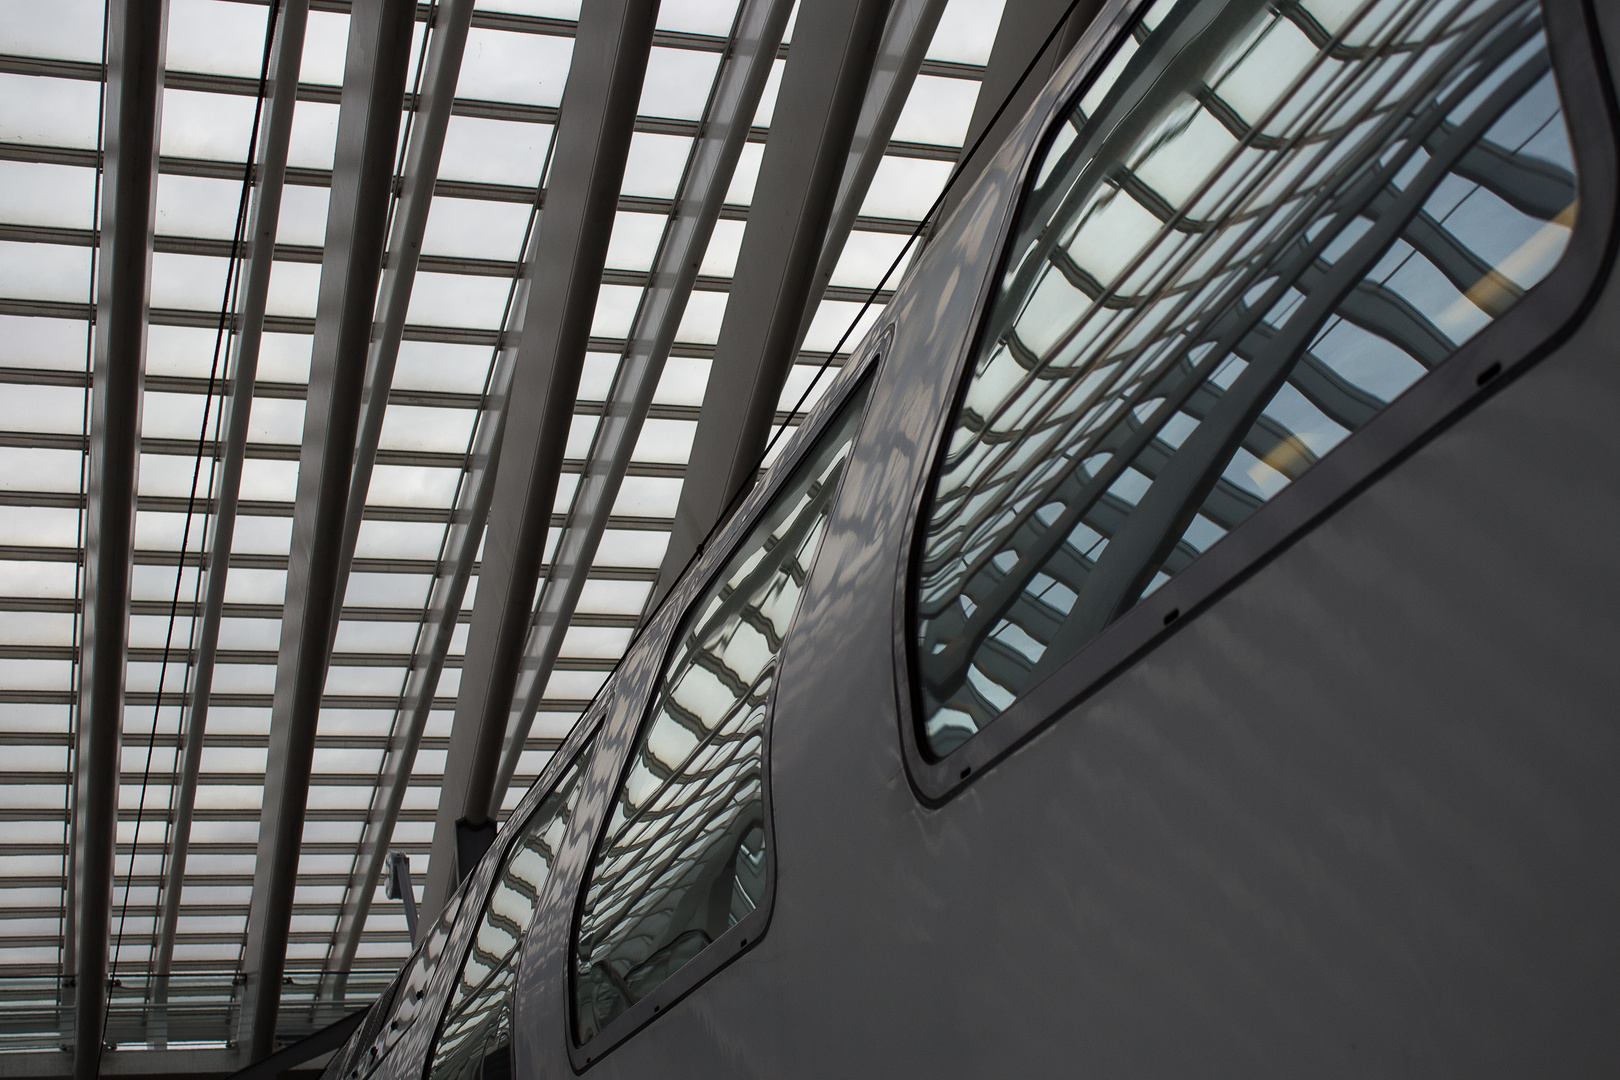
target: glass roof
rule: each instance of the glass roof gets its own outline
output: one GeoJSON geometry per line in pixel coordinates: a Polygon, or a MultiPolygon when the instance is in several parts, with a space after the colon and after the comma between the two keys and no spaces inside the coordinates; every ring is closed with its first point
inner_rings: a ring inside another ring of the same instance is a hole
{"type": "MultiPolygon", "coordinates": [[[[0,0],[0,497],[0,994],[16,1019],[0,1029],[0,1049],[58,1047],[65,964],[70,754],[79,635],[92,257],[97,215],[103,9],[100,0],[0,0]]],[[[309,1021],[310,1011],[286,1008],[331,965],[338,921],[390,738],[401,726],[403,696],[517,271],[569,66],[578,0],[490,0],[475,11],[323,700],[288,955],[282,1026],[309,1021]]],[[[218,467],[225,382],[209,374],[230,343],[218,333],[227,287],[270,6],[241,0],[170,0],[138,492],[113,919],[115,984],[109,1042],[141,1046],[176,790],[210,498],[218,467]]],[[[228,1037],[254,868],[303,418],[349,17],[346,3],[317,0],[310,14],[204,752],[173,961],[172,1045],[215,1044],[228,1037]]],[[[664,554],[770,122],[791,103],[776,100],[790,26],[662,377],[502,811],[513,807],[627,648],[664,554]]],[[[735,0],[663,0],[554,511],[563,520],[737,15],[735,0]]],[[[796,402],[943,185],[962,148],[1003,0],[950,0],[783,395],[781,410],[796,402]]],[[[391,843],[425,871],[467,629],[478,584],[470,584],[391,843]]],[[[375,994],[410,952],[402,906],[378,893],[350,973],[349,996],[375,994]]],[[[429,4],[420,6],[408,86],[415,84],[429,4]]]]}

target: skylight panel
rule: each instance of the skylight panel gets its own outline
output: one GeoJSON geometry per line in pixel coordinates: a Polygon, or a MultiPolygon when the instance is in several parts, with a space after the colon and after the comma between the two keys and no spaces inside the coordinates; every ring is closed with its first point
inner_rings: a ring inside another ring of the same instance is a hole
{"type": "MultiPolygon", "coordinates": [[[[530,189],[524,202],[532,200],[532,190],[538,182],[552,133],[551,124],[521,122],[469,116],[452,115],[448,123],[439,176],[441,181],[450,180],[512,185],[530,189]]],[[[513,238],[514,250],[519,238],[513,238]]]]}
{"type": "Polygon", "coordinates": [[[677,342],[698,344],[711,346],[717,342],[729,293],[700,290],[694,290],[690,297],[675,336],[677,342]]]}
{"type": "Polygon", "coordinates": [[[656,24],[658,29],[681,33],[702,34],[724,38],[730,35],[738,4],[733,0],[661,0],[656,24]]]}
{"type": "Polygon", "coordinates": [[[554,108],[559,105],[573,50],[573,38],[536,34],[515,33],[473,26],[468,32],[465,55],[456,90],[457,98],[519,103],[554,108]]]}
{"type": "Polygon", "coordinates": [[[949,0],[943,13],[927,53],[929,59],[980,65],[986,64],[1000,24],[1005,0],[949,0]]]}
{"type": "Polygon", "coordinates": [[[407,317],[408,324],[435,326],[497,329],[500,325],[509,290],[509,278],[418,271],[407,317]]]}
{"type": "Polygon", "coordinates": [[[401,343],[393,385],[395,390],[424,390],[463,394],[482,394],[489,365],[490,351],[488,345],[472,345],[407,340],[401,343]]]}
{"type": "Polygon", "coordinates": [[[629,334],[636,309],[643,291],[640,287],[601,285],[591,329],[591,338],[623,339],[629,334]]]}
{"type": "Polygon", "coordinates": [[[163,174],[158,177],[156,231],[159,236],[204,237],[229,240],[234,236],[241,194],[241,182],[215,178],[163,174]]]}
{"type": "Polygon", "coordinates": [[[712,362],[708,357],[671,356],[666,362],[653,398],[654,403],[662,405],[682,405],[694,408],[701,406],[712,362]]]}
{"type": "Polygon", "coordinates": [[[0,0],[0,52],[28,56],[75,60],[99,63],[104,7],[98,0],[54,0],[47,8],[34,0],[0,0]]]}
{"type": "MultiPolygon", "coordinates": [[[[895,233],[882,233],[852,229],[830,280],[830,285],[866,289],[877,287],[907,244],[908,236],[895,233]]],[[[899,282],[899,273],[890,276],[884,286],[892,290],[899,282]]]]}
{"type": "Polygon", "coordinates": [[[0,316],[0,341],[5,341],[4,366],[50,369],[65,369],[81,373],[85,370],[87,328],[84,322],[66,319],[7,316],[0,316]]]}
{"type": "Polygon", "coordinates": [[[93,225],[95,173],[92,169],[72,166],[0,160],[0,221],[12,224],[88,229],[93,225]]]}
{"type": "MultiPolygon", "coordinates": [[[[254,98],[165,87],[163,93],[162,116],[160,124],[160,154],[170,156],[237,163],[245,161],[254,113],[254,98]]],[[[302,102],[301,109],[316,103],[302,102]]],[[[95,91],[96,84],[85,84],[95,91]]]]}
{"type": "Polygon", "coordinates": [[[899,157],[891,154],[885,157],[879,164],[861,209],[862,216],[920,221],[944,186],[952,170],[952,162],[899,157]]]}
{"type": "Polygon", "coordinates": [[[724,201],[729,206],[749,206],[752,201],[764,148],[762,143],[748,143],[742,149],[724,201]]]}
{"type": "Polygon", "coordinates": [[[60,146],[93,149],[97,142],[97,121],[100,92],[99,83],[79,80],[0,73],[0,142],[60,146]]]}
{"type": "Polygon", "coordinates": [[[16,432],[57,433],[78,435],[82,430],[85,392],[82,388],[38,385],[12,385],[0,396],[0,430],[16,432]]]}
{"type": "Polygon", "coordinates": [[[436,195],[433,199],[422,245],[424,255],[439,255],[498,260],[515,260],[531,209],[527,204],[458,198],[436,195]]]}
{"type": "Polygon", "coordinates": [[[349,15],[319,9],[308,12],[304,47],[300,64],[300,82],[340,86],[346,63],[349,15]]]}
{"type": "Polygon", "coordinates": [[[640,196],[668,199],[675,197],[694,140],[685,136],[636,132],[631,139],[620,196],[640,196]]]}
{"type": "Polygon", "coordinates": [[[891,136],[894,140],[937,144],[959,147],[964,142],[979,89],[977,81],[918,75],[891,136]]]}
{"type": "Polygon", "coordinates": [[[172,71],[215,73],[257,79],[261,71],[269,6],[221,2],[217,0],[169,0],[165,57],[166,67],[172,71]]]}
{"type": "Polygon", "coordinates": [[[775,59],[764,87],[753,118],[753,127],[758,128],[767,128],[773,123],[774,111],[779,93],[785,67],[786,59],[775,59]]]}
{"type": "Polygon", "coordinates": [[[18,298],[84,303],[88,295],[91,254],[89,247],[72,247],[56,244],[22,243],[0,240],[0,295],[18,298]]]}
{"type": "Polygon", "coordinates": [[[650,50],[638,112],[641,116],[662,117],[696,121],[702,118],[721,58],[718,53],[654,47],[650,50]]]}

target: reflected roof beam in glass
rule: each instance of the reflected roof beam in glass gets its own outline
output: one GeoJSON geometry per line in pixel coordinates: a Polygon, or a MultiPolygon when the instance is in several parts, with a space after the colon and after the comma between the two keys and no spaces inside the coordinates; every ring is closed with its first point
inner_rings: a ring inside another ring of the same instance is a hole
{"type": "Polygon", "coordinates": [[[712,90],[701,138],[692,153],[673,215],[668,222],[613,387],[607,399],[544,585],[521,663],[491,805],[499,807],[510,784],[597,551],[690,296],[793,6],[790,0],[745,0],[735,20],[731,50],[712,90]]]}
{"type": "MultiPolygon", "coordinates": [[[[379,298],[378,331],[368,359],[363,396],[363,415],[351,482],[335,597],[342,597],[355,552],[408,309],[474,6],[473,0],[447,0],[438,11],[429,44],[421,98],[412,131],[400,197],[388,245],[389,254],[379,298]]],[[[461,588],[432,625],[443,632],[444,650],[434,646],[428,664],[413,664],[412,677],[432,671],[431,684],[411,695],[405,741],[390,750],[379,792],[373,798],[329,961],[329,972],[335,967],[340,985],[322,988],[340,998],[381,874],[427,716],[466,586],[466,573],[461,574],[461,588]]],[[[477,544],[478,529],[462,530],[461,546],[469,556],[477,544]]]]}
{"type": "Polygon", "coordinates": [[[457,821],[480,827],[490,818],[490,798],[539,575],[548,530],[653,35],[657,0],[600,0],[582,9],[555,135],[556,152],[546,186],[546,204],[530,254],[531,284],[519,339],[473,617],[447,755],[423,900],[424,913],[438,913],[458,877],[455,861],[457,821]]]}
{"type": "Polygon", "coordinates": [[[930,233],[947,219],[994,155],[994,148],[1000,146],[1019,123],[1060,62],[1067,56],[1103,5],[1103,0],[1007,0],[958,162],[960,173],[947,191],[943,205],[930,227],[930,233]],[[996,123],[983,152],[967,157],[994,118],[996,123]],[[1036,56],[1060,20],[1067,20],[1043,55],[1036,56]]]}
{"type": "Polygon", "coordinates": [[[167,3],[128,0],[108,6],[102,202],[89,451],[83,630],[79,689],[80,705],[72,854],[76,976],[74,1077],[85,1080],[98,1076],[107,1005],[109,944],[125,687],[125,664],[132,568],[140,413],[150,287],[148,250],[154,226],[158,136],[167,3]]]}
{"type": "Polygon", "coordinates": [[[645,610],[653,611],[738,491],[752,482],[793,360],[825,234],[871,77],[890,0],[821,0],[800,9],[778,99],[794,103],[790,113],[776,117],[767,136],[757,186],[713,360],[669,544],[645,610]]]}
{"type": "Polygon", "coordinates": [[[356,0],[352,8],[303,430],[269,742],[244,972],[247,979],[239,1040],[254,1061],[272,1052],[310,780],[316,727],[328,665],[335,608],[334,591],[384,239],[415,10],[383,0],[356,0]]]}
{"type": "Polygon", "coordinates": [[[226,433],[215,512],[208,542],[204,608],[197,636],[183,758],[168,862],[166,866],[155,967],[153,1000],[161,1006],[166,1000],[188,856],[189,843],[231,553],[265,314],[310,0],[285,0],[278,17],[271,60],[268,117],[257,156],[258,183],[253,198],[248,234],[251,245],[230,372],[231,390],[221,422],[226,433]]]}

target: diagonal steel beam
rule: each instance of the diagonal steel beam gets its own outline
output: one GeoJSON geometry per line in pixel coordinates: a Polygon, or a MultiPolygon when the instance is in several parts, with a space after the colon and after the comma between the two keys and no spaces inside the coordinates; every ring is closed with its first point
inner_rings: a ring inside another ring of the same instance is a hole
{"type": "Polygon", "coordinates": [[[836,267],[877,169],[881,163],[896,124],[905,105],[945,7],[947,0],[895,0],[887,22],[864,101],[858,118],[816,270],[807,292],[805,309],[793,353],[798,354],[836,267]]]}
{"type": "Polygon", "coordinates": [[[387,247],[388,261],[378,298],[376,329],[367,361],[362,398],[362,420],[352,470],[342,544],[334,594],[334,633],[358,538],[419,260],[474,6],[473,0],[443,0],[434,18],[400,194],[387,247]]]}
{"type": "Polygon", "coordinates": [[[168,2],[125,0],[108,5],[104,182],[100,212],[99,285],[96,300],[85,544],[85,604],[78,699],[80,710],[75,776],[72,865],[75,943],[74,1076],[80,1080],[98,1076],[107,1008],[107,972],[118,803],[125,671],[147,311],[150,292],[149,265],[154,222],[158,143],[168,2]]]}
{"type": "Polygon", "coordinates": [[[309,4],[308,0],[284,0],[274,33],[268,117],[257,154],[257,182],[251,210],[249,263],[243,287],[241,311],[229,369],[232,389],[222,421],[226,436],[208,552],[204,607],[196,638],[196,655],[170,849],[163,887],[152,1001],[161,1009],[166,1003],[215,663],[260,349],[309,4]]]}
{"type": "Polygon", "coordinates": [[[532,281],[513,374],[473,617],[453,723],[424,894],[423,912],[437,914],[458,878],[455,853],[458,820],[480,827],[489,819],[491,790],[542,561],[542,556],[651,43],[658,0],[598,0],[582,9],[556,131],[553,164],[546,182],[546,203],[527,269],[532,281]]]}
{"type": "Polygon", "coordinates": [[[792,8],[791,0],[747,0],[738,11],[731,36],[731,48],[716,79],[703,122],[703,133],[692,153],[632,327],[628,344],[601,416],[547,574],[525,646],[499,768],[490,799],[492,808],[502,805],[564,637],[574,613],[689,298],[792,8]]]}
{"type": "Polygon", "coordinates": [[[245,992],[239,1040],[252,1062],[273,1050],[319,709],[330,652],[333,598],[385,232],[387,212],[415,11],[413,6],[378,0],[355,0],[352,10],[301,450],[256,864],[244,962],[245,992]]]}
{"type": "Polygon", "coordinates": [[[779,93],[782,106],[771,126],[710,374],[669,544],[647,610],[665,595],[733,496],[751,482],[795,354],[808,297],[871,76],[890,0],[822,0],[801,6],[779,93]]]}
{"type": "MultiPolygon", "coordinates": [[[[335,635],[359,533],[425,231],[474,4],[472,0],[444,0],[433,25],[399,201],[388,244],[389,260],[380,291],[377,329],[367,361],[360,433],[353,467],[334,597],[332,630],[335,635]]],[[[427,651],[419,650],[412,667],[401,713],[408,718],[401,733],[391,744],[368,817],[323,977],[322,994],[340,998],[373,899],[462,600],[488,503],[474,521],[458,507],[452,526],[452,557],[437,572],[429,605],[427,651]]]]}
{"type": "Polygon", "coordinates": [[[962,171],[953,182],[939,211],[930,226],[930,236],[947,220],[999,146],[1013,130],[1062,60],[1066,57],[1102,6],[1102,0],[1007,0],[999,25],[957,165],[962,171]],[[1074,8],[1044,54],[1037,56],[1050,33],[1072,4],[1074,8]],[[995,124],[985,141],[985,151],[966,157],[994,119],[995,124]]]}

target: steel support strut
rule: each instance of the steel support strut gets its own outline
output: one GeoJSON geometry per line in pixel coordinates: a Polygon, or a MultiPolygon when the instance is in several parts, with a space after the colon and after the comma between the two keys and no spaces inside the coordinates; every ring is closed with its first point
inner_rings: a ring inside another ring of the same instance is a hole
{"type": "Polygon", "coordinates": [[[634,321],[628,344],[593,439],[542,589],[520,668],[491,805],[499,807],[510,784],[594,558],[684,312],[792,8],[791,0],[746,0],[735,19],[730,50],[715,81],[699,140],[693,151],[634,321]]]}
{"type": "MultiPolygon", "coordinates": [[[[389,258],[379,295],[378,328],[367,362],[360,433],[353,467],[334,602],[334,635],[358,538],[400,344],[472,16],[473,0],[445,0],[436,13],[422,78],[422,92],[407,154],[403,183],[388,246],[389,258]]],[[[435,643],[447,611],[449,621],[443,632],[443,652],[430,645],[426,656],[418,649],[408,679],[402,730],[398,723],[369,812],[322,980],[321,996],[340,999],[383,870],[389,846],[465,589],[465,575],[458,589],[436,577],[424,636],[435,643]]],[[[478,540],[463,529],[458,535],[470,558],[478,540]]]]}
{"type": "Polygon", "coordinates": [[[751,483],[796,351],[807,303],[889,9],[890,0],[821,0],[801,7],[778,98],[793,104],[771,126],[708,382],[668,548],[647,611],[666,594],[698,546],[739,490],[751,483]]]}
{"type": "Polygon", "coordinates": [[[657,0],[599,0],[582,8],[556,133],[552,168],[546,180],[546,202],[527,268],[531,281],[511,382],[473,618],[457,701],[423,899],[424,914],[436,916],[464,868],[455,867],[457,821],[480,827],[493,813],[490,798],[542,562],[543,553],[653,33],[657,0]]]}
{"type": "Polygon", "coordinates": [[[84,1080],[98,1075],[108,1008],[108,953],[120,783],[119,776],[139,438],[164,60],[167,4],[127,0],[108,5],[103,189],[100,212],[99,283],[96,298],[87,503],[83,633],[81,655],[72,852],[76,979],[74,1019],[74,1077],[84,1080]]]}
{"type": "Polygon", "coordinates": [[[196,654],[170,849],[163,887],[152,999],[160,1007],[166,1002],[208,712],[258,363],[307,18],[309,0],[284,0],[274,33],[268,116],[256,157],[257,184],[250,213],[248,263],[229,371],[231,391],[222,420],[225,436],[215,511],[208,540],[204,607],[196,638],[196,654]]]}
{"type": "Polygon", "coordinates": [[[246,982],[240,1041],[254,1062],[273,1050],[319,709],[329,660],[336,580],[384,237],[415,10],[413,6],[377,0],[356,0],[352,9],[301,451],[255,874],[244,963],[246,982]]]}

